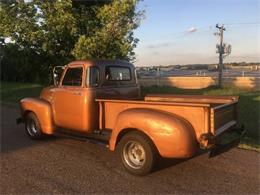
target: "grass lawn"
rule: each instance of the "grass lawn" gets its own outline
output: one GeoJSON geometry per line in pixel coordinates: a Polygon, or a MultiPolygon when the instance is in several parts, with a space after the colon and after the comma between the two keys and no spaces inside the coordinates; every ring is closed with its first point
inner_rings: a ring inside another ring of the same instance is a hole
{"type": "MultiPolygon", "coordinates": [[[[245,137],[243,138],[242,143],[245,147],[254,147],[259,149],[259,138],[260,122],[259,118],[260,104],[260,91],[255,91],[245,90],[234,88],[229,88],[219,89],[212,87],[204,89],[182,89],[171,87],[162,86],[164,87],[142,87],[142,95],[151,93],[174,94],[193,94],[216,95],[236,95],[240,96],[239,103],[239,114],[240,122],[245,125],[247,132],[245,137]]],[[[5,82],[1,82],[1,87],[0,91],[1,97],[1,102],[5,103],[14,104],[18,104],[19,100],[25,97],[35,97],[39,96],[42,86],[38,84],[23,83],[5,82]]]]}
{"type": "Polygon", "coordinates": [[[39,96],[42,86],[38,84],[23,83],[9,82],[1,82],[1,87],[0,91],[1,97],[1,101],[5,103],[16,104],[18,104],[20,99],[24,98],[25,97],[35,97],[39,96]]]}

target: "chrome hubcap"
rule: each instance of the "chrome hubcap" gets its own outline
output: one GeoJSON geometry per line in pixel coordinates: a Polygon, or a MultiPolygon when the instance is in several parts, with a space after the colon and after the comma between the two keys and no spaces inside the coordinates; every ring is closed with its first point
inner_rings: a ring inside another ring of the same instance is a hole
{"type": "Polygon", "coordinates": [[[125,161],[130,167],[135,169],[139,169],[144,165],[146,158],[145,150],[144,150],[143,146],[139,143],[135,141],[130,141],[126,143],[123,149],[123,156],[125,161]]]}
{"type": "Polygon", "coordinates": [[[36,124],[35,123],[33,119],[28,119],[27,122],[27,127],[26,128],[28,132],[31,136],[35,135],[37,132],[36,124]]]}

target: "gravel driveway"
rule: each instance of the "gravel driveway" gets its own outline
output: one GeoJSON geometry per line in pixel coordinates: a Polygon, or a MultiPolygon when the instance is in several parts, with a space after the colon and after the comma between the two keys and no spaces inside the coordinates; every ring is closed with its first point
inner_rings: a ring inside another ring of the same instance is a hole
{"type": "Polygon", "coordinates": [[[59,138],[54,138],[42,141],[33,141],[29,139],[25,133],[23,125],[16,126],[15,120],[19,115],[19,111],[14,107],[1,105],[1,111],[1,194],[55,193],[69,194],[82,193],[115,193],[119,194],[132,193],[145,193],[160,194],[164,193],[179,194],[258,194],[260,193],[259,160],[259,153],[240,149],[234,149],[213,158],[209,159],[207,153],[200,155],[188,160],[183,161],[173,160],[162,160],[157,171],[145,177],[138,177],[130,175],[121,167],[117,156],[106,148],[96,144],[71,139],[59,138]]]}

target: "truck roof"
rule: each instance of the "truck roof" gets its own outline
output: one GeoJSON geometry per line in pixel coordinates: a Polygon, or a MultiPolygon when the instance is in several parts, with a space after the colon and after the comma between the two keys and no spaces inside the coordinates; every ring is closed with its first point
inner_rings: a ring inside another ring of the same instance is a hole
{"type": "Polygon", "coordinates": [[[70,62],[67,66],[74,66],[79,65],[79,64],[87,67],[92,66],[97,66],[95,65],[100,66],[113,65],[128,66],[126,67],[133,66],[131,67],[135,66],[129,62],[122,60],[78,60],[70,62]]]}

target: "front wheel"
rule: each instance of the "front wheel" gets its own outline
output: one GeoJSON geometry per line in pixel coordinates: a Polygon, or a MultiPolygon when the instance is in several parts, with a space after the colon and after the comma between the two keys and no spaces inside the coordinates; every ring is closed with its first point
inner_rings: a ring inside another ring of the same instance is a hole
{"type": "Polygon", "coordinates": [[[44,134],[42,133],[39,121],[37,117],[34,113],[30,112],[32,113],[27,114],[25,120],[25,128],[26,132],[31,139],[40,139],[44,138],[44,134]]]}
{"type": "Polygon", "coordinates": [[[152,171],[155,160],[155,150],[153,144],[147,137],[140,133],[136,132],[131,132],[127,134],[120,140],[119,145],[119,150],[121,159],[125,168],[131,173],[137,175],[145,175],[152,171]]]}

